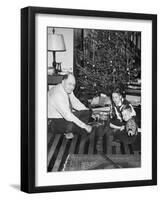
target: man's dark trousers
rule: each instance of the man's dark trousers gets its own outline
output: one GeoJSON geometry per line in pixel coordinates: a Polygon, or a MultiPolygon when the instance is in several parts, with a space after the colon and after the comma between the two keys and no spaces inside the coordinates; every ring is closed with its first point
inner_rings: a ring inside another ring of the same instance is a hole
{"type": "MultiPolygon", "coordinates": [[[[86,131],[78,126],[72,122],[70,122],[64,119],[65,118],[60,118],[56,119],[51,118],[49,119],[51,122],[51,129],[53,133],[55,133],[62,134],[71,132],[75,134],[84,133],[86,133],[86,131]]],[[[91,110],[83,110],[79,111],[74,111],[73,114],[83,122],[87,124],[88,123],[90,118],[91,118],[92,112],[91,110]]]]}

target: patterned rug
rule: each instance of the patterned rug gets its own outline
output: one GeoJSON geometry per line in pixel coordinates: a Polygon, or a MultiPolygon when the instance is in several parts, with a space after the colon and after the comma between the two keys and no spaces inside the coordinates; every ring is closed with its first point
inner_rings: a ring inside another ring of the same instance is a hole
{"type": "Polygon", "coordinates": [[[68,156],[64,165],[63,171],[73,171],[88,170],[105,169],[124,168],[133,168],[140,167],[141,165],[141,159],[140,155],[101,155],[99,154],[95,155],[73,154],[68,155],[68,156]]]}

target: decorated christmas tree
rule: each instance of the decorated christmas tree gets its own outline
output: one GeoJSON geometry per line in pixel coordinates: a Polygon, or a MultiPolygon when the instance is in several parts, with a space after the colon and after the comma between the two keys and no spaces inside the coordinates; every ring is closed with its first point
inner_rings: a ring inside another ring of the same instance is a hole
{"type": "Polygon", "coordinates": [[[102,93],[109,95],[112,88],[116,85],[120,85],[124,90],[130,82],[136,80],[140,75],[141,67],[140,56],[141,34],[140,32],[120,31],[85,29],[75,29],[75,33],[74,37],[75,39],[74,43],[75,65],[74,71],[76,75],[77,79],[76,95],[84,101],[84,102],[93,97],[102,93]]]}

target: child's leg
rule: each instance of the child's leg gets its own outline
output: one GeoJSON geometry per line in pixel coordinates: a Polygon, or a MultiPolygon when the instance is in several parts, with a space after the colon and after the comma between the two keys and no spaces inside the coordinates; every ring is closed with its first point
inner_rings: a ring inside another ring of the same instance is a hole
{"type": "Polygon", "coordinates": [[[107,125],[106,123],[106,125],[98,127],[95,133],[96,133],[96,137],[97,141],[96,144],[96,148],[98,153],[103,153],[103,138],[106,133],[107,144],[106,142],[107,146],[109,146],[109,140],[110,142],[109,137],[111,134],[111,127],[110,129],[109,124],[107,125]]]}
{"type": "Polygon", "coordinates": [[[123,131],[119,131],[118,133],[118,137],[120,140],[121,141],[126,144],[131,144],[135,142],[136,136],[135,135],[133,136],[129,136],[125,130],[123,131]]]}

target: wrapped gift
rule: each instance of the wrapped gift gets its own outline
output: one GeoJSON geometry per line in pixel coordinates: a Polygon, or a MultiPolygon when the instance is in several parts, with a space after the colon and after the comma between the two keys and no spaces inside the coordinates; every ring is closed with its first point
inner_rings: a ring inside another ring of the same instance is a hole
{"type": "Polygon", "coordinates": [[[101,92],[99,100],[99,104],[100,106],[104,106],[110,104],[111,104],[111,102],[110,97],[109,97],[106,95],[102,93],[101,92]]]}
{"type": "Polygon", "coordinates": [[[91,105],[94,106],[100,106],[104,107],[106,105],[112,104],[111,103],[110,97],[109,97],[106,95],[102,93],[101,92],[100,96],[94,97],[91,102],[91,105]]]}

